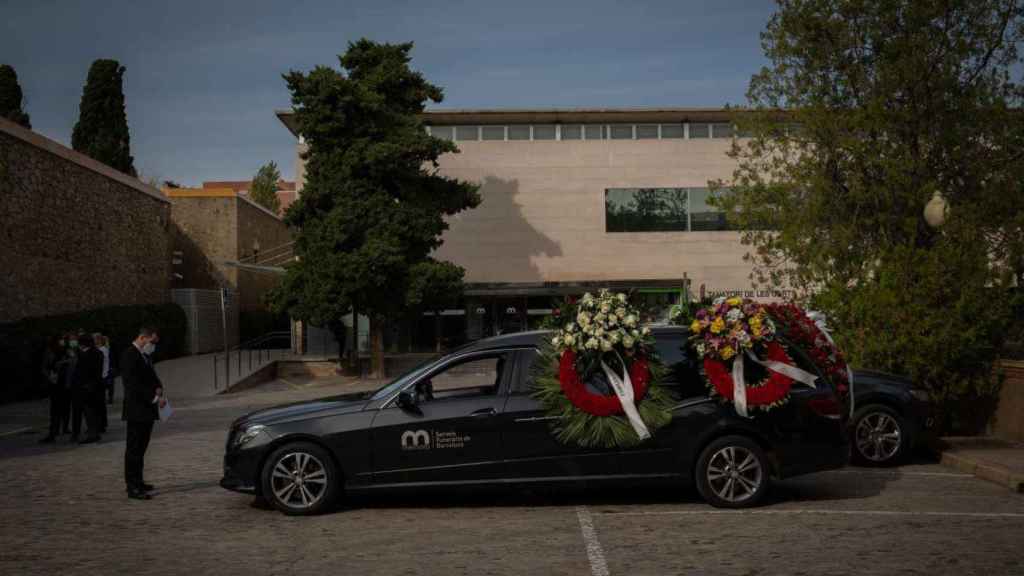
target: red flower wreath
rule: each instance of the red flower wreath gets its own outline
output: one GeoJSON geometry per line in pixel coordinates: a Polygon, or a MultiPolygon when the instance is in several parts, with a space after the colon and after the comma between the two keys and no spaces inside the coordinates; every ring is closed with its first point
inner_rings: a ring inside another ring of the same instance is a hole
{"type": "Polygon", "coordinates": [[[810,355],[813,362],[825,372],[833,383],[840,394],[847,395],[849,388],[848,383],[849,375],[846,362],[842,354],[835,345],[831,343],[814,321],[810,319],[802,309],[793,304],[770,304],[766,306],[771,316],[785,328],[786,336],[792,344],[799,346],[810,355]]]}
{"type": "MultiPolygon", "coordinates": [[[[769,377],[758,385],[746,387],[747,406],[767,406],[783,400],[788,395],[794,379],[777,372],[769,371],[769,377]]],[[[733,401],[734,391],[734,382],[730,371],[723,362],[709,358],[704,358],[704,364],[705,373],[718,394],[730,401],[733,401]]],[[[791,365],[795,364],[792,359],[778,342],[773,341],[766,343],[767,359],[785,363],[791,365]]],[[[738,355],[733,361],[738,362],[744,361],[738,355]]]]}
{"type": "MultiPolygon", "coordinates": [[[[575,366],[576,354],[571,350],[565,350],[561,357],[559,365],[559,381],[564,394],[575,407],[594,416],[606,416],[624,413],[617,395],[606,395],[596,394],[586,389],[575,366]]],[[[650,370],[646,359],[637,356],[633,361],[629,369],[629,376],[633,387],[635,402],[639,402],[646,394],[650,377],[650,370]]]]}

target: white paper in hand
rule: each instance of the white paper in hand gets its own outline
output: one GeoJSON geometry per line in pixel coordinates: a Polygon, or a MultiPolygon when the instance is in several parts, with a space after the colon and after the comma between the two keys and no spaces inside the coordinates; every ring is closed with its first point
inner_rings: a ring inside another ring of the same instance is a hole
{"type": "Polygon", "coordinates": [[[166,421],[173,415],[174,411],[172,406],[169,400],[166,401],[163,407],[159,407],[159,419],[162,421],[166,421]]]}

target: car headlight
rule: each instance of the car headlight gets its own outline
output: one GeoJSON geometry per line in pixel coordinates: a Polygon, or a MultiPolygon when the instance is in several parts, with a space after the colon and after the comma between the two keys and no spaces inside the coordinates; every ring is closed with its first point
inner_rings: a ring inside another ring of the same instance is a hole
{"type": "Polygon", "coordinates": [[[910,394],[916,399],[922,402],[930,402],[930,396],[927,390],[921,389],[911,389],[910,394]]]}
{"type": "Polygon", "coordinates": [[[258,436],[262,432],[264,431],[266,427],[260,424],[255,424],[247,427],[240,432],[235,438],[234,443],[234,447],[239,447],[249,442],[258,436]]]}

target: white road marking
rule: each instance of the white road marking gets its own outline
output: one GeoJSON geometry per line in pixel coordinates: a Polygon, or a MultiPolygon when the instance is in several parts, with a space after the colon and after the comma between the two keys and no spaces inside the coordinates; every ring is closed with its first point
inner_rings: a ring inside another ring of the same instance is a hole
{"type": "Polygon", "coordinates": [[[591,568],[591,572],[593,576],[609,576],[609,573],[603,551],[597,536],[590,513],[586,506],[577,506],[576,511],[591,568]]]}
{"type": "Polygon", "coordinates": [[[31,427],[24,427],[22,428],[16,429],[6,432],[0,433],[0,437],[12,436],[32,431],[34,429],[31,427]]]}
{"type": "Polygon", "coordinates": [[[916,511],[864,510],[833,510],[811,509],[786,509],[782,510],[685,510],[663,511],[619,512],[598,512],[599,515],[620,516],[687,515],[691,516],[708,515],[837,515],[860,516],[923,516],[946,517],[1024,519],[1024,513],[992,513],[970,512],[916,511]]]}

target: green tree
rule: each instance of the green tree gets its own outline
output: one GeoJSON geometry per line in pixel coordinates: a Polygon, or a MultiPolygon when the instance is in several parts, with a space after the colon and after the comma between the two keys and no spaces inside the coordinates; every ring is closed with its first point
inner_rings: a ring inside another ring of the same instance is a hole
{"type": "Polygon", "coordinates": [[[411,311],[416,314],[426,311],[434,313],[436,351],[440,352],[442,348],[441,311],[458,306],[463,293],[464,287],[463,281],[465,270],[450,262],[428,259],[410,267],[410,280],[405,299],[411,311]]]}
{"type": "Polygon", "coordinates": [[[370,317],[375,373],[381,374],[383,367],[382,320],[399,316],[406,308],[413,268],[424,261],[441,243],[441,234],[448,228],[444,218],[479,204],[478,186],[438,175],[437,160],[442,154],[458,152],[454,143],[428,135],[419,119],[427,101],[441,102],[442,90],[409,67],[411,44],[380,44],[364,39],[351,44],[340,60],[342,72],[322,65],[307,74],[293,71],[284,76],[292,95],[296,126],[308,145],[304,192],[287,212],[286,221],[298,230],[295,246],[297,261],[286,267],[285,281],[271,297],[275,307],[298,317],[337,328],[341,317],[354,310],[370,317]]]}
{"type": "Polygon", "coordinates": [[[1024,3],[1017,0],[782,0],[761,37],[769,65],[752,78],[747,96],[752,109],[737,114],[737,124],[752,137],[735,142],[731,154],[739,163],[732,179],[732,192],[717,199],[750,246],[756,281],[791,287],[814,306],[828,312],[841,344],[856,365],[904,373],[926,386],[952,417],[969,418],[974,407],[989,406],[997,387],[991,371],[1010,322],[1011,285],[1022,280],[1024,129],[1018,48],[1024,34],[1024,3]],[[923,217],[924,206],[938,193],[948,205],[945,224],[933,229],[923,217]]]}
{"type": "Polygon", "coordinates": [[[0,65],[0,116],[16,123],[31,130],[30,116],[23,110],[24,98],[23,93],[18,80],[16,72],[9,64],[0,65]]]}
{"type": "Polygon", "coordinates": [[[260,167],[252,182],[249,193],[251,199],[276,214],[280,211],[280,203],[276,193],[278,189],[278,183],[281,176],[275,162],[272,161],[260,167]]]}
{"type": "Polygon", "coordinates": [[[72,138],[72,148],[117,170],[135,176],[136,172],[130,152],[129,131],[126,116],[123,89],[123,75],[126,69],[115,60],[97,59],[90,67],[80,103],[79,118],[74,127],[72,138]]]}

